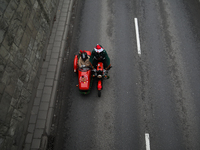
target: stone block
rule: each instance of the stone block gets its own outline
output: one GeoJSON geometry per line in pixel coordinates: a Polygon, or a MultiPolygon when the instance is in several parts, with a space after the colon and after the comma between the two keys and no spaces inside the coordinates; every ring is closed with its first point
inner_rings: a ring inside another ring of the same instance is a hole
{"type": "Polygon", "coordinates": [[[45,86],[53,86],[53,83],[54,79],[46,79],[45,84],[45,86]]]}
{"type": "Polygon", "coordinates": [[[31,133],[27,134],[25,142],[26,143],[30,144],[32,141],[33,135],[34,134],[31,133]]]}
{"type": "Polygon", "coordinates": [[[55,72],[56,70],[56,65],[51,65],[48,67],[48,71],[51,72],[55,72]]]}
{"type": "Polygon", "coordinates": [[[39,83],[44,83],[46,78],[46,76],[45,75],[41,75],[39,81],[41,82],[39,83]]]}
{"type": "Polygon", "coordinates": [[[7,63],[7,65],[5,69],[5,70],[8,74],[9,78],[10,77],[15,81],[17,81],[19,76],[19,71],[17,67],[14,62],[9,61],[11,62],[7,63]]]}
{"type": "Polygon", "coordinates": [[[10,32],[6,32],[6,34],[4,34],[4,39],[2,43],[2,44],[6,49],[10,49],[10,48],[13,43],[15,38],[14,34],[13,34],[10,32]]]}
{"type": "Polygon", "coordinates": [[[1,46],[0,56],[4,59],[7,60],[10,56],[10,54],[8,50],[3,46],[1,46]]]}
{"type": "Polygon", "coordinates": [[[28,108],[28,100],[23,97],[20,97],[18,104],[18,107],[19,111],[20,111],[25,114],[27,112],[28,108]]]}
{"type": "Polygon", "coordinates": [[[52,65],[57,65],[58,61],[58,59],[52,59],[54,58],[51,59],[49,64],[52,65]]]}
{"type": "Polygon", "coordinates": [[[15,57],[14,55],[12,62],[16,64],[15,65],[19,68],[22,68],[23,63],[24,59],[24,54],[20,52],[22,51],[17,51],[19,52],[15,53],[15,57]]]}
{"type": "Polygon", "coordinates": [[[16,87],[17,85],[16,86],[17,82],[18,81],[15,81],[11,78],[9,83],[6,85],[5,92],[6,92],[11,96],[13,96],[15,92],[16,87]]]}
{"type": "Polygon", "coordinates": [[[28,107],[28,103],[29,103],[31,99],[31,95],[27,90],[23,88],[20,96],[18,106],[18,110],[25,114],[26,114],[28,107]]]}
{"type": "Polygon", "coordinates": [[[12,97],[8,94],[9,93],[4,92],[0,103],[0,119],[1,121],[5,121],[6,117],[7,112],[8,114],[8,109],[9,109],[12,97]]]}
{"type": "Polygon", "coordinates": [[[6,86],[5,85],[5,84],[0,81],[0,94],[3,94],[4,91],[6,86]]]}
{"type": "Polygon", "coordinates": [[[44,62],[42,66],[42,68],[46,69],[47,67],[48,69],[48,65],[49,63],[48,62],[44,62]]]}
{"type": "Polygon", "coordinates": [[[8,85],[11,81],[11,77],[9,75],[9,73],[5,72],[7,71],[4,71],[2,77],[2,83],[5,83],[3,84],[8,85]]]}
{"type": "Polygon", "coordinates": [[[30,133],[34,133],[35,125],[36,124],[29,124],[28,129],[29,134],[30,133]]]}
{"type": "Polygon", "coordinates": [[[11,102],[11,106],[15,108],[19,107],[17,106],[18,104],[18,99],[17,99],[13,97],[12,96],[11,102]]]}
{"type": "MultiPolygon", "coordinates": [[[[63,31],[57,31],[56,34],[56,36],[63,36],[63,31]]],[[[66,19],[65,17],[61,17],[61,18],[66,19]]]]}
{"type": "MultiPolygon", "coordinates": [[[[32,35],[31,33],[31,38],[29,44],[29,46],[27,46],[31,49],[29,50],[32,50],[34,45],[35,39],[32,35]]],[[[32,31],[31,32],[32,34],[32,31]]]]}
{"type": "Polygon", "coordinates": [[[26,54],[26,51],[30,42],[31,38],[31,33],[29,29],[27,27],[26,29],[21,40],[21,43],[20,44],[23,50],[23,53],[26,54]]]}
{"type": "Polygon", "coordinates": [[[6,63],[7,64],[5,60],[0,56],[0,78],[2,78],[6,67],[6,63]]]}
{"type": "Polygon", "coordinates": [[[45,120],[47,116],[47,110],[43,110],[39,111],[38,115],[38,119],[44,119],[45,120]]]}
{"type": "Polygon", "coordinates": [[[55,73],[56,72],[47,72],[47,79],[54,79],[55,73]]]}
{"type": "Polygon", "coordinates": [[[33,24],[36,29],[39,29],[40,25],[41,18],[40,20],[41,14],[40,13],[36,11],[35,15],[33,19],[33,24]]]}
{"type": "Polygon", "coordinates": [[[3,41],[5,32],[7,31],[0,29],[0,43],[3,41]]]}
{"type": "Polygon", "coordinates": [[[44,89],[43,93],[46,94],[51,94],[52,90],[52,87],[44,87],[44,89]]]}
{"type": "Polygon", "coordinates": [[[37,71],[39,68],[39,60],[37,59],[36,58],[33,64],[33,70],[37,71]]]}
{"type": "Polygon", "coordinates": [[[46,56],[45,61],[49,62],[50,60],[50,55],[48,56],[46,56]]]}
{"type": "Polygon", "coordinates": [[[17,14],[18,17],[19,15],[20,21],[21,19],[23,16],[23,15],[26,5],[25,1],[20,1],[20,3],[15,13],[17,14]]]}
{"type": "Polygon", "coordinates": [[[53,42],[51,45],[49,42],[47,49],[47,51],[52,51],[53,47],[53,42]]]}
{"type": "Polygon", "coordinates": [[[50,94],[43,94],[42,97],[41,101],[44,102],[49,102],[50,100],[50,96],[51,98],[50,94]]]}
{"type": "Polygon", "coordinates": [[[31,50],[30,59],[29,60],[32,65],[34,63],[36,54],[32,51],[31,50]]]}
{"type": "Polygon", "coordinates": [[[39,149],[40,145],[40,139],[33,139],[33,141],[31,147],[33,149],[39,149]]]}
{"type": "Polygon", "coordinates": [[[30,48],[28,47],[27,51],[25,55],[25,58],[30,61],[30,57],[32,52],[30,48]]]}
{"type": "Polygon", "coordinates": [[[0,11],[4,12],[6,9],[9,3],[9,1],[1,1],[0,4],[0,11]]]}
{"type": "Polygon", "coordinates": [[[60,52],[60,48],[61,42],[58,43],[60,43],[59,46],[54,46],[53,48],[53,52],[56,53],[60,52]]]}
{"type": "Polygon", "coordinates": [[[45,127],[46,120],[37,120],[36,127],[36,129],[44,129],[45,127]]]}
{"type": "Polygon", "coordinates": [[[20,26],[18,26],[17,29],[18,29],[15,36],[14,43],[18,46],[19,46],[24,33],[24,31],[22,27],[20,26]]]}
{"type": "Polygon", "coordinates": [[[46,56],[50,56],[52,52],[52,50],[48,50],[47,48],[46,55],[46,56]]]}
{"type": "Polygon", "coordinates": [[[66,11],[65,13],[61,13],[60,17],[67,17],[68,13],[66,11]]]}
{"type": "Polygon", "coordinates": [[[41,75],[45,75],[46,77],[47,72],[47,68],[42,68],[41,75]]]}
{"type": "Polygon", "coordinates": [[[35,28],[33,22],[33,21],[35,14],[35,10],[33,8],[29,17],[29,19],[27,23],[27,24],[31,31],[33,31],[35,28]]]}
{"type": "Polygon", "coordinates": [[[56,53],[52,53],[51,56],[51,58],[58,59],[59,55],[59,53],[57,51],[56,53]]]}
{"type": "Polygon", "coordinates": [[[37,99],[38,98],[42,97],[42,89],[38,89],[36,95],[37,99]]]}
{"type": "Polygon", "coordinates": [[[36,39],[34,42],[33,49],[32,49],[35,53],[36,54],[39,44],[39,43],[36,39]]]}
{"type": "Polygon", "coordinates": [[[29,80],[29,76],[26,71],[22,68],[22,69],[19,73],[19,80],[24,84],[26,84],[29,80]]]}
{"type": "Polygon", "coordinates": [[[10,2],[6,9],[4,13],[4,18],[5,16],[6,20],[10,21],[17,8],[17,4],[13,2],[10,2]]]}
{"type": "Polygon", "coordinates": [[[10,136],[14,136],[17,131],[19,127],[19,122],[17,121],[18,120],[12,119],[10,123],[10,127],[8,131],[8,135],[10,136]]]}
{"type": "Polygon", "coordinates": [[[40,99],[42,98],[37,97],[39,98],[36,97],[34,100],[34,105],[40,105],[40,99]]]}
{"type": "Polygon", "coordinates": [[[14,93],[13,98],[18,99],[20,95],[24,84],[23,83],[20,79],[18,79],[16,88],[15,89],[14,93]]]}
{"type": "Polygon", "coordinates": [[[32,114],[30,117],[29,123],[34,124],[36,123],[37,119],[37,115],[36,114],[32,114]]]}
{"type": "Polygon", "coordinates": [[[37,74],[35,70],[31,70],[31,72],[29,76],[29,80],[27,88],[28,92],[32,94],[32,91],[34,87],[34,82],[36,82],[36,74],[37,74]]]}
{"type": "Polygon", "coordinates": [[[36,89],[42,90],[44,87],[44,83],[39,83],[38,88],[36,89]]]}
{"type": "Polygon", "coordinates": [[[59,35],[55,37],[55,41],[57,42],[61,42],[62,40],[62,36],[59,36],[59,35]]]}
{"type": "Polygon", "coordinates": [[[29,61],[28,61],[25,57],[24,62],[22,67],[29,75],[32,69],[32,66],[29,61]]]}
{"type": "Polygon", "coordinates": [[[25,7],[22,18],[21,17],[22,22],[22,26],[26,27],[24,26],[26,26],[30,16],[31,12],[31,8],[27,5],[25,5],[25,7]]]}
{"type": "Polygon", "coordinates": [[[38,139],[41,138],[44,131],[44,129],[36,129],[34,133],[34,138],[38,139]]]}
{"type": "Polygon", "coordinates": [[[31,113],[32,114],[38,114],[39,108],[39,106],[33,106],[31,113]]]}
{"type": "Polygon", "coordinates": [[[28,91],[27,89],[23,88],[22,87],[21,97],[26,98],[26,99],[29,103],[31,95],[28,91]]]}
{"type": "Polygon", "coordinates": [[[54,42],[54,47],[60,47],[61,42],[54,42]]]}
{"type": "Polygon", "coordinates": [[[42,102],[41,101],[39,110],[43,110],[47,111],[49,106],[49,103],[47,102],[42,102]]]}
{"type": "Polygon", "coordinates": [[[14,107],[10,106],[6,114],[5,113],[6,117],[6,118],[4,122],[6,124],[10,124],[11,120],[12,120],[12,116],[14,111],[14,107]]]}

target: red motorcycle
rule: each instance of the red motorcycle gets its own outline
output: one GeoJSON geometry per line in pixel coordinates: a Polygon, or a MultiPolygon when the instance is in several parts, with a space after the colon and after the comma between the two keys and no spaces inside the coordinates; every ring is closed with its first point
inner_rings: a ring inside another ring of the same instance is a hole
{"type": "MultiPolygon", "coordinates": [[[[79,68],[78,65],[78,60],[80,56],[79,55],[75,55],[74,62],[74,72],[77,73],[78,73],[78,80],[79,84],[77,85],[79,88],[80,93],[85,94],[89,94],[91,89],[92,84],[95,77],[97,78],[97,83],[98,97],[101,97],[101,91],[103,87],[103,78],[109,78],[109,76],[107,76],[108,71],[104,69],[102,61],[97,64],[97,68],[92,70],[92,68],[91,67],[87,67],[79,68]]],[[[86,51],[87,55],[91,56],[91,52],[90,51],[86,51]]]]}

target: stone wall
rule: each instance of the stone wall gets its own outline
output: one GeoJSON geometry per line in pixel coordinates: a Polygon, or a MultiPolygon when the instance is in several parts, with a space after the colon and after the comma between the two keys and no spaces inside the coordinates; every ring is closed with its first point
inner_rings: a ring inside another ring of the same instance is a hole
{"type": "Polygon", "coordinates": [[[33,103],[33,99],[35,96],[36,90],[38,83],[40,71],[40,67],[43,60],[48,39],[50,33],[53,20],[56,10],[57,4],[59,0],[0,0],[0,149],[8,150],[13,149],[22,149],[22,145],[25,137],[25,133],[30,114],[31,107],[33,103]]]}

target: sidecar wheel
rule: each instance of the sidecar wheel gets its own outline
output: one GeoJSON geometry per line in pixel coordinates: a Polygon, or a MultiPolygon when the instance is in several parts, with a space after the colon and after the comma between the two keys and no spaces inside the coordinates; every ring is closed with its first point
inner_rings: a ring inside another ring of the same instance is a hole
{"type": "Polygon", "coordinates": [[[101,97],[101,92],[102,91],[98,90],[98,97],[101,97]]]}

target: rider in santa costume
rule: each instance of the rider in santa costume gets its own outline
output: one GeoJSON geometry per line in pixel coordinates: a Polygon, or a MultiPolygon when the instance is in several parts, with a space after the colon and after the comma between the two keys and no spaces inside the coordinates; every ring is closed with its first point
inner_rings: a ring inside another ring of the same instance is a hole
{"type": "Polygon", "coordinates": [[[97,68],[96,67],[98,63],[99,62],[103,62],[104,68],[107,70],[109,70],[111,66],[110,61],[110,59],[105,49],[99,44],[97,44],[92,51],[92,52],[91,56],[89,60],[90,60],[90,63],[93,68],[97,68]]]}

